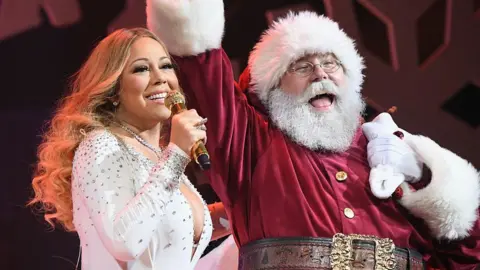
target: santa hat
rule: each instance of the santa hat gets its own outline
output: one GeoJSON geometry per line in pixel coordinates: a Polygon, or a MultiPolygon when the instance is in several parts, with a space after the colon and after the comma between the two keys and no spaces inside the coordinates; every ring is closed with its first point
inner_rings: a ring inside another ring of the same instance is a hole
{"type": "Polygon", "coordinates": [[[263,33],[259,41],[255,46],[249,57],[248,64],[251,74],[251,82],[252,88],[257,94],[262,102],[266,103],[269,91],[278,85],[280,80],[292,62],[308,54],[323,53],[333,53],[343,65],[347,78],[347,85],[350,90],[356,91],[360,91],[363,80],[362,70],[364,69],[363,59],[358,53],[353,40],[347,36],[345,32],[339,28],[338,24],[327,17],[308,11],[304,11],[296,14],[292,12],[288,13],[287,16],[273,23],[271,27],[263,33]]]}

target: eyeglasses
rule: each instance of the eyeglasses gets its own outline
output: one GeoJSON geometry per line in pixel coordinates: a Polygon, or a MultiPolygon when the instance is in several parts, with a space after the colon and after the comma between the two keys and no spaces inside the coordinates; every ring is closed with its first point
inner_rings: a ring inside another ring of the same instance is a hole
{"type": "Polygon", "coordinates": [[[341,62],[337,60],[331,59],[327,60],[323,60],[318,64],[314,64],[310,62],[306,61],[300,61],[294,64],[290,67],[288,71],[297,75],[304,77],[311,75],[314,71],[316,66],[317,66],[321,67],[324,72],[328,73],[332,73],[337,71],[341,65],[341,62]]]}

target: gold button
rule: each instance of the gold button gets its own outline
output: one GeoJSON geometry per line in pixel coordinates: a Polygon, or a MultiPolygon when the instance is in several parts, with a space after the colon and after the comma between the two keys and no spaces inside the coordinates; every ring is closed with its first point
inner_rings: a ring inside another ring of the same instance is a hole
{"type": "Polygon", "coordinates": [[[336,177],[337,181],[341,182],[346,180],[347,178],[347,173],[343,171],[339,171],[336,173],[336,177]]]}
{"type": "Polygon", "coordinates": [[[348,208],[345,208],[344,210],[344,214],[347,218],[352,219],[355,215],[352,209],[348,208]]]}

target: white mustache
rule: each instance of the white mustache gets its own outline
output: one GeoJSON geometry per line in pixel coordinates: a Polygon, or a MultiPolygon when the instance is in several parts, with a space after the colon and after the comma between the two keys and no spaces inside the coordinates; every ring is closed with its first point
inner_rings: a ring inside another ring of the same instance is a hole
{"type": "Polygon", "coordinates": [[[325,94],[329,94],[338,95],[338,89],[336,85],[330,80],[323,80],[321,81],[312,83],[304,92],[301,97],[301,101],[303,102],[307,102],[312,98],[318,95],[325,94]]]}

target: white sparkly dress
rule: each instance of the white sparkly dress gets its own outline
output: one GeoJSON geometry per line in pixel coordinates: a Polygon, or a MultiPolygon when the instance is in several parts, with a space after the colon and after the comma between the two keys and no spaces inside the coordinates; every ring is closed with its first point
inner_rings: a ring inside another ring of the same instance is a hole
{"type": "Polygon", "coordinates": [[[133,270],[156,269],[193,269],[210,240],[212,232],[212,223],[207,206],[199,193],[183,173],[189,159],[182,150],[170,143],[162,152],[159,163],[155,164],[106,130],[90,132],[76,150],[73,162],[72,175],[72,187],[74,224],[80,239],[82,251],[82,270],[111,270],[124,269],[133,270]],[[204,227],[196,250],[192,258],[193,238],[193,220],[190,205],[178,188],[182,181],[201,199],[204,205],[204,227]]]}

